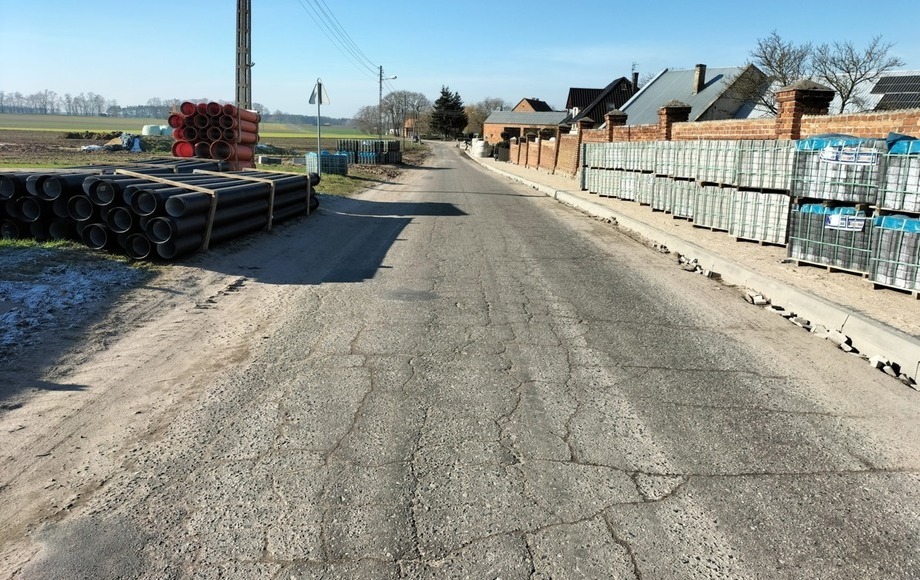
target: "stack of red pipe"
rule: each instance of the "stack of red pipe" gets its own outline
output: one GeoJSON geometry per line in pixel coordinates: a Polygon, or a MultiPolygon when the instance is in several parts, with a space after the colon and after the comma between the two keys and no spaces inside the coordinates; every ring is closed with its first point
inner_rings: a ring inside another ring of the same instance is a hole
{"type": "Polygon", "coordinates": [[[174,142],[171,153],[176,157],[194,157],[227,161],[233,170],[253,166],[253,149],[259,138],[258,127],[260,116],[258,112],[239,108],[231,104],[223,104],[212,102],[193,103],[187,101],[180,104],[180,111],[169,115],[168,123],[173,129],[174,142]]]}

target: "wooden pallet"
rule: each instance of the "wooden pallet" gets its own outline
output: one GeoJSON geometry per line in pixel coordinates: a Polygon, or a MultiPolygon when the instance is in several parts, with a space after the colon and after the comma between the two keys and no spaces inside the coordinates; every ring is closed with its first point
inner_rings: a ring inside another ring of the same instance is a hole
{"type": "Polygon", "coordinates": [[[872,284],[873,290],[884,289],[888,289],[897,291],[903,293],[912,295],[914,299],[920,299],[920,291],[916,290],[908,289],[896,286],[870,280],[868,281],[872,284]]]}
{"type": "Polygon", "coordinates": [[[794,257],[796,267],[802,266],[806,266],[823,268],[830,272],[839,273],[843,273],[861,276],[863,278],[868,278],[869,274],[867,272],[830,265],[822,263],[803,260],[794,257]]]}

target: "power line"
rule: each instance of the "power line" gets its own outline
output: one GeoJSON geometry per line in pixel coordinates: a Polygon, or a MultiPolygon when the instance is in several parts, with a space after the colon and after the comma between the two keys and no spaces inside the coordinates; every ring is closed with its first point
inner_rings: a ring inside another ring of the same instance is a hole
{"type": "Polygon", "coordinates": [[[339,31],[341,36],[346,40],[347,44],[353,48],[354,52],[358,54],[370,68],[374,68],[376,66],[357,45],[346,31],[337,18],[325,2],[325,0],[314,0],[314,3],[318,2],[317,6],[327,16],[327,20],[332,23],[335,28],[339,31]]]}
{"type": "MultiPolygon", "coordinates": [[[[331,42],[339,47],[341,53],[348,58],[359,71],[365,72],[375,77],[377,76],[377,71],[375,67],[369,66],[363,61],[368,59],[355,47],[349,46],[348,42],[345,38],[342,33],[337,31],[329,22],[326,16],[322,13],[312,4],[305,4],[303,0],[297,0],[301,6],[323,33],[331,42]]],[[[353,40],[350,44],[354,45],[353,40]]]]}

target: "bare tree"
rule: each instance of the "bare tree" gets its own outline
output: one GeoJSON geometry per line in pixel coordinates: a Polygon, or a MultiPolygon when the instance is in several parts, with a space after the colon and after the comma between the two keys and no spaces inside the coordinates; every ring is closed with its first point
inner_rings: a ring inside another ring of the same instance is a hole
{"type": "Polygon", "coordinates": [[[402,135],[407,119],[418,119],[419,114],[431,106],[429,100],[423,94],[409,91],[394,91],[385,96],[381,103],[381,111],[384,123],[394,135],[402,135]]]}
{"type": "Polygon", "coordinates": [[[483,136],[483,123],[493,111],[506,110],[511,110],[513,106],[504,100],[500,98],[487,97],[487,98],[466,107],[468,122],[464,131],[468,133],[476,133],[483,136]]]}
{"type": "Polygon", "coordinates": [[[883,42],[881,35],[874,37],[865,49],[857,49],[850,41],[819,45],[813,52],[811,63],[816,79],[834,89],[840,98],[839,114],[845,112],[848,107],[859,110],[864,109],[866,105],[857,95],[860,86],[877,80],[886,72],[905,65],[904,61],[888,53],[895,44],[883,42]]]}
{"type": "Polygon", "coordinates": [[[360,108],[353,118],[354,123],[356,128],[363,133],[368,134],[375,134],[378,122],[378,108],[375,106],[365,106],[360,108]]]}
{"type": "Polygon", "coordinates": [[[753,65],[763,73],[766,78],[740,74],[732,80],[733,89],[741,100],[752,103],[769,114],[774,115],[778,114],[778,105],[776,99],[776,90],[811,76],[810,64],[813,48],[810,43],[799,44],[785,40],[775,30],[766,38],[757,40],[757,45],[749,54],[751,59],[747,65],[753,65]]]}

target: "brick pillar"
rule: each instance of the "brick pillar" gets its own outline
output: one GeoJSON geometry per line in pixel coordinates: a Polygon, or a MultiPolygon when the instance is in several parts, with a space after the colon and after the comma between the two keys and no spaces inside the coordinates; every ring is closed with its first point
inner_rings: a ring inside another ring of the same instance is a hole
{"type": "Polygon", "coordinates": [[[542,153],[542,133],[538,133],[536,140],[536,144],[537,152],[536,161],[533,167],[540,168],[540,164],[542,153]]]}
{"type": "Polygon", "coordinates": [[[575,158],[576,172],[576,176],[579,167],[580,167],[582,143],[583,143],[584,131],[593,125],[593,121],[589,119],[583,118],[577,122],[577,146],[575,158]]]}
{"type": "Polygon", "coordinates": [[[659,120],[659,140],[667,141],[671,140],[672,126],[675,123],[688,121],[691,110],[691,106],[676,100],[672,100],[658,110],[659,120]]]}
{"type": "Polygon", "coordinates": [[[789,86],[779,89],[776,94],[778,109],[776,121],[776,138],[796,140],[801,138],[801,124],[803,115],[826,115],[835,93],[832,89],[808,80],[803,80],[789,86]]]}
{"type": "Polygon", "coordinates": [[[605,123],[607,131],[607,142],[613,142],[614,128],[619,127],[626,126],[627,122],[627,114],[617,109],[608,112],[605,116],[605,123]]]}

